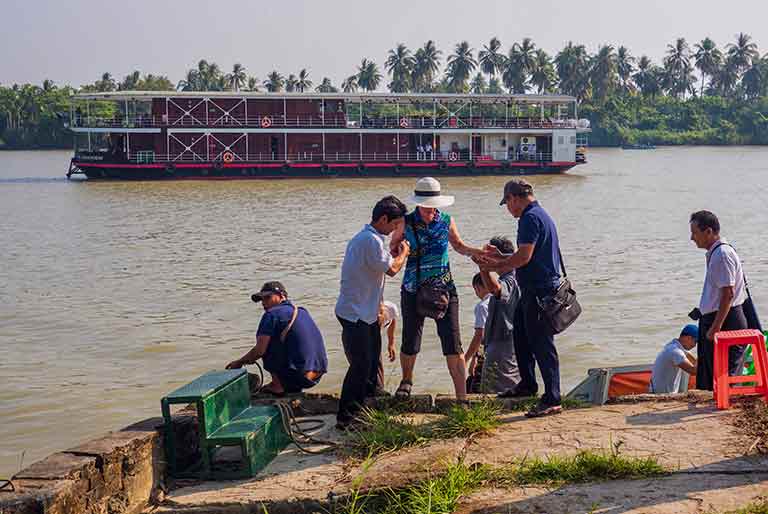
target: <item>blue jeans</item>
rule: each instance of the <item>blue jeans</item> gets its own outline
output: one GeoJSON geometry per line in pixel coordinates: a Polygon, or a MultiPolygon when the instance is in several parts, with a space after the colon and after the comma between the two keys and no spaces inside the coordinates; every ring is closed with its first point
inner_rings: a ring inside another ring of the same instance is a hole
{"type": "Polygon", "coordinates": [[[535,366],[537,362],[544,384],[545,392],[542,398],[542,402],[548,405],[561,405],[559,360],[553,337],[550,330],[542,320],[537,297],[552,294],[554,290],[527,290],[523,289],[522,296],[515,318],[514,343],[521,379],[517,389],[534,393],[538,390],[535,372],[535,366]]]}

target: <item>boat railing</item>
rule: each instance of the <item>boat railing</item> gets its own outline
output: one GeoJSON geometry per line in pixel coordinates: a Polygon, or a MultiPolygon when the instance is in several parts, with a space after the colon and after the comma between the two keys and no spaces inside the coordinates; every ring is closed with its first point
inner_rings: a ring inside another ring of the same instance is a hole
{"type": "Polygon", "coordinates": [[[526,117],[452,116],[372,116],[366,115],[361,118],[348,118],[344,113],[308,114],[287,115],[250,113],[246,114],[210,114],[206,117],[205,112],[175,115],[139,115],[127,117],[119,116],[109,117],[75,116],[72,122],[72,127],[93,128],[189,128],[223,127],[235,129],[242,128],[260,128],[266,131],[273,128],[317,128],[378,129],[423,130],[427,132],[439,129],[550,129],[577,128],[577,120],[526,117]]]}
{"type": "MultiPolygon", "coordinates": [[[[450,164],[451,162],[464,163],[471,161],[481,165],[507,161],[512,162],[546,163],[552,161],[552,154],[544,152],[527,153],[501,151],[470,154],[469,150],[464,149],[456,151],[415,152],[368,152],[364,153],[346,152],[328,152],[324,154],[316,152],[276,153],[268,152],[251,153],[247,154],[234,152],[227,156],[227,163],[237,164],[258,162],[321,163],[346,162],[362,163],[375,162],[409,162],[442,163],[450,164]]],[[[216,154],[206,155],[188,151],[178,154],[158,154],[151,151],[139,151],[128,154],[124,161],[131,163],[143,164],[164,163],[225,163],[225,151],[216,154]]]]}

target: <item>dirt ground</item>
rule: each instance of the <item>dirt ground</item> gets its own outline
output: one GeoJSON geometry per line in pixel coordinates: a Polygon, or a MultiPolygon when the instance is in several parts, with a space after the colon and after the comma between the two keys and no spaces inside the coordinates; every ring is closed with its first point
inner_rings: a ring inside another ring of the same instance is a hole
{"type": "MultiPolygon", "coordinates": [[[[228,482],[208,482],[193,484],[171,491],[163,504],[151,511],[159,514],[238,513],[263,513],[262,503],[268,508],[270,514],[319,512],[337,496],[349,494],[356,486],[373,489],[404,486],[462,458],[467,462],[500,465],[528,456],[569,455],[583,450],[610,449],[618,445],[623,455],[654,456],[673,474],[653,480],[619,481],[569,486],[553,489],[537,487],[481,490],[464,499],[458,512],[466,514],[549,513],[634,513],[723,512],[749,503],[759,497],[768,495],[768,456],[747,455],[753,449],[753,438],[734,428],[735,411],[716,411],[710,402],[677,400],[617,404],[585,409],[569,410],[558,416],[530,420],[519,414],[504,414],[502,425],[491,434],[478,438],[441,441],[384,455],[366,467],[335,454],[300,455],[293,446],[287,449],[254,479],[228,482]]],[[[326,425],[317,435],[321,438],[342,438],[333,430],[333,416],[326,416],[326,425]]]]}

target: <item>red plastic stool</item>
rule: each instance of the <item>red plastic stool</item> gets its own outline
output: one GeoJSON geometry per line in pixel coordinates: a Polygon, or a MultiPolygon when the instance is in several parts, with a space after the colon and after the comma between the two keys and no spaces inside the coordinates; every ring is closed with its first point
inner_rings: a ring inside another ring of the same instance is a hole
{"type": "Polygon", "coordinates": [[[730,399],[731,395],[756,394],[762,395],[764,399],[768,399],[768,354],[766,350],[764,336],[759,330],[749,330],[723,331],[715,334],[714,355],[714,379],[713,388],[717,409],[728,409],[730,405],[730,399]],[[729,357],[729,348],[736,345],[752,345],[752,352],[755,368],[755,375],[729,376],[728,371],[729,357]],[[753,386],[732,388],[732,384],[740,384],[743,383],[757,383],[753,386]]]}

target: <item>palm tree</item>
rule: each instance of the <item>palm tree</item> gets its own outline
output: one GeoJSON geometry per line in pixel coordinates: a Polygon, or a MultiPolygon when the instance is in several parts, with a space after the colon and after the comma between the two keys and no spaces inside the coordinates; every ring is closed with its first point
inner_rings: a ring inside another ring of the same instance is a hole
{"type": "Polygon", "coordinates": [[[570,40],[567,45],[558,53],[554,60],[559,81],[560,89],[563,93],[575,96],[581,100],[586,97],[589,87],[589,75],[590,59],[588,53],[583,45],[575,45],[570,40]]]}
{"type": "Polygon", "coordinates": [[[490,79],[486,92],[488,94],[502,94],[503,92],[502,81],[497,77],[495,77],[490,79]]]}
{"type": "Polygon", "coordinates": [[[534,69],[536,56],[536,51],[535,44],[533,43],[531,38],[524,38],[520,44],[516,43],[512,46],[517,50],[519,62],[526,74],[530,74],[533,69],[534,69]]]}
{"type": "Polygon", "coordinates": [[[637,72],[633,75],[633,79],[640,91],[645,96],[655,96],[658,92],[659,88],[654,75],[654,66],[651,60],[647,56],[643,55],[638,62],[637,72]]]}
{"type": "Polygon", "coordinates": [[[139,70],[136,70],[130,74],[125,76],[123,80],[118,86],[118,90],[124,91],[135,90],[137,89],[141,78],[139,70]]]}
{"type": "Polygon", "coordinates": [[[615,87],[617,80],[617,58],[613,46],[609,45],[604,45],[598,51],[595,57],[591,71],[590,78],[594,91],[595,97],[599,100],[604,100],[615,87]]]}
{"type": "Polygon", "coordinates": [[[478,95],[485,94],[487,87],[484,75],[478,72],[472,80],[469,85],[470,89],[470,93],[478,95]]]}
{"type": "Polygon", "coordinates": [[[449,80],[449,85],[454,92],[464,92],[467,86],[467,82],[471,73],[477,68],[477,62],[474,58],[472,49],[466,40],[456,45],[453,55],[448,56],[448,65],[446,73],[449,80]]]}
{"type": "Polygon", "coordinates": [[[114,79],[110,73],[107,72],[101,75],[103,76],[95,84],[97,91],[102,92],[110,92],[116,90],[116,83],[114,79]]]}
{"type": "Polygon", "coordinates": [[[297,91],[302,92],[312,87],[313,81],[309,77],[309,72],[305,69],[301,69],[296,80],[295,87],[297,91]]]}
{"type": "Polygon", "coordinates": [[[510,49],[509,54],[505,60],[505,66],[502,75],[503,84],[511,93],[520,94],[526,93],[528,76],[526,67],[523,61],[523,57],[514,44],[510,49]]]}
{"type": "Polygon", "coordinates": [[[388,57],[385,63],[385,67],[392,77],[392,81],[388,86],[391,92],[406,92],[409,88],[412,82],[412,74],[415,64],[415,60],[405,45],[401,43],[395,48],[389,51],[388,57]]]}
{"type": "Polygon", "coordinates": [[[227,75],[226,80],[228,85],[231,89],[235,91],[239,91],[246,83],[247,79],[247,75],[245,69],[241,63],[235,63],[231,73],[227,75]]]}
{"type": "Polygon", "coordinates": [[[296,89],[297,77],[293,74],[289,74],[289,75],[285,81],[285,88],[286,92],[296,92],[297,88],[296,89]]]}
{"type": "Polygon", "coordinates": [[[695,65],[699,70],[701,74],[701,87],[700,94],[704,96],[705,79],[707,76],[711,78],[714,77],[723,60],[723,54],[717,47],[715,42],[708,37],[695,45],[695,52],[693,56],[695,61],[695,65]]]}
{"type": "Polygon", "coordinates": [[[382,76],[375,62],[369,60],[364,58],[358,68],[358,77],[357,82],[359,87],[367,91],[373,91],[377,89],[382,79],[382,76]]]}
{"type": "Polygon", "coordinates": [[[552,92],[556,84],[557,78],[550,56],[542,49],[538,49],[535,54],[534,64],[530,77],[530,83],[537,88],[537,92],[540,94],[552,92]]]}
{"type": "Polygon", "coordinates": [[[727,48],[727,53],[733,67],[739,75],[745,70],[750,67],[752,60],[758,57],[757,45],[751,41],[752,37],[744,33],[739,33],[735,44],[729,44],[727,48]]]}
{"type": "Polygon", "coordinates": [[[189,69],[184,79],[180,80],[176,88],[181,91],[199,91],[203,90],[202,83],[198,70],[194,69],[189,69]]]}
{"type": "Polygon", "coordinates": [[[266,79],[263,84],[267,91],[272,92],[281,92],[285,84],[285,79],[278,71],[273,71],[268,74],[266,79]]]}
{"type": "Polygon", "coordinates": [[[627,93],[631,92],[634,89],[631,82],[632,76],[635,70],[634,66],[635,58],[631,56],[627,48],[623,46],[620,46],[617,51],[616,57],[617,71],[622,92],[627,93]]]}
{"type": "Polygon", "coordinates": [[[665,72],[664,76],[663,87],[671,92],[674,91],[674,96],[684,95],[688,88],[689,73],[692,68],[690,64],[690,50],[685,38],[678,38],[674,44],[667,45],[668,50],[663,62],[665,72]]]}
{"type": "Polygon", "coordinates": [[[440,57],[442,52],[436,48],[435,44],[431,39],[414,53],[414,68],[412,74],[412,87],[415,91],[424,92],[431,90],[436,76],[440,68],[440,57]]]}
{"type": "Polygon", "coordinates": [[[353,75],[348,77],[343,81],[341,86],[344,93],[350,93],[357,92],[358,88],[358,75],[353,75]]]}
{"type": "Polygon", "coordinates": [[[728,96],[734,91],[739,79],[738,65],[735,62],[733,56],[729,55],[725,58],[723,65],[716,70],[711,80],[709,89],[712,94],[717,94],[723,96],[728,96]]]}
{"type": "Polygon", "coordinates": [[[259,84],[259,80],[255,77],[249,77],[247,80],[247,87],[248,91],[254,92],[258,92],[260,89],[259,84]]]}
{"type": "Polygon", "coordinates": [[[316,92],[325,93],[335,93],[339,90],[333,85],[329,77],[324,77],[319,85],[315,89],[316,92]]]}
{"type": "Polygon", "coordinates": [[[765,95],[768,84],[768,53],[763,59],[753,58],[751,67],[744,73],[742,80],[742,84],[746,97],[752,99],[765,95]]]}
{"type": "Polygon", "coordinates": [[[478,55],[478,61],[483,72],[489,75],[492,80],[495,77],[497,73],[502,73],[505,57],[505,56],[500,50],[502,45],[499,39],[494,37],[490,40],[488,45],[483,45],[483,50],[480,51],[478,55]]]}

